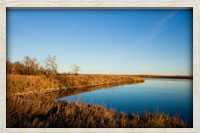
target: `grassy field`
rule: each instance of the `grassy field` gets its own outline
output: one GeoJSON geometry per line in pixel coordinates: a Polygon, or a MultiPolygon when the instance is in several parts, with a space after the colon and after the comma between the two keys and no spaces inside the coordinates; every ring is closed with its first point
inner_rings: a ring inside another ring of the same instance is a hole
{"type": "Polygon", "coordinates": [[[135,76],[131,76],[111,75],[61,75],[52,76],[38,75],[20,75],[8,74],[7,77],[7,93],[10,94],[20,94],[37,93],[35,94],[42,93],[46,93],[64,90],[66,91],[69,90],[74,90],[91,87],[97,87],[95,86],[104,87],[107,85],[110,85],[115,86],[113,85],[129,84],[140,83],[144,82],[144,79],[135,76]]]}
{"type": "Polygon", "coordinates": [[[128,84],[143,83],[145,80],[142,78],[162,78],[183,79],[192,79],[192,76],[175,76],[155,75],[117,75],[89,74],[81,74],[77,75],[69,74],[59,74],[55,76],[37,75],[23,75],[7,74],[7,93],[10,94],[19,94],[17,95],[23,94],[27,94],[32,93],[36,94],[41,93],[46,93],[64,91],[69,91],[71,92],[77,90],[85,89],[93,87],[101,88],[106,87],[119,85],[128,84]]]}
{"type": "Polygon", "coordinates": [[[152,114],[146,112],[143,114],[134,114],[128,115],[124,113],[117,114],[114,110],[111,109],[109,110],[103,107],[90,104],[83,104],[75,102],[71,103],[64,101],[55,102],[55,98],[61,97],[60,93],[62,90],[64,96],[80,93],[86,91],[90,91],[107,87],[129,84],[143,83],[144,81],[143,77],[132,75],[84,75],[60,74],[52,76],[40,75],[23,75],[7,74],[7,96],[6,107],[7,111],[6,116],[6,126],[9,127],[187,127],[189,126],[177,117],[171,117],[167,114],[156,112],[152,114]],[[56,92],[59,92],[58,96],[56,92]]]}

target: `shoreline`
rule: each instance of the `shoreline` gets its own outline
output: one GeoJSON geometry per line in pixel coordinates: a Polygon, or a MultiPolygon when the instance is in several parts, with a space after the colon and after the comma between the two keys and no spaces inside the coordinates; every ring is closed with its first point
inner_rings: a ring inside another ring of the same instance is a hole
{"type": "MultiPolygon", "coordinates": [[[[78,75],[93,76],[125,76],[129,77],[129,76],[133,77],[146,78],[164,78],[179,79],[193,79],[193,75],[154,75],[148,74],[150,75],[146,74],[139,74],[133,75],[129,74],[131,75],[121,74],[80,74],[78,75]]],[[[72,74],[57,74],[60,75],[74,75],[72,74]]]]}
{"type": "MultiPolygon", "coordinates": [[[[91,91],[104,88],[107,88],[119,86],[133,84],[138,84],[143,83],[146,81],[144,80],[142,81],[136,81],[132,82],[128,81],[112,82],[110,83],[98,84],[86,86],[79,86],[71,88],[61,88],[57,89],[53,88],[48,88],[47,90],[39,92],[34,92],[30,91],[32,92],[22,93],[16,93],[13,95],[17,96],[32,95],[41,95],[48,94],[46,95],[53,93],[60,93],[64,92],[69,93],[74,91],[77,92],[75,91],[80,91],[87,92],[84,90],[89,90],[91,91]]],[[[68,95],[66,96],[74,95],[74,92],[73,94],[68,95]]],[[[75,93],[78,94],[80,93],[75,93]]]]}
{"type": "Polygon", "coordinates": [[[85,75],[68,75],[53,77],[48,77],[40,75],[35,76],[19,75],[9,75],[7,78],[7,83],[15,83],[7,86],[7,89],[19,89],[15,92],[11,93],[7,93],[7,122],[7,127],[44,127],[83,127],[93,127],[91,128],[100,127],[107,127],[111,128],[116,127],[157,127],[155,128],[164,127],[184,127],[188,128],[190,126],[177,116],[169,116],[168,114],[159,112],[152,113],[136,114],[134,112],[130,115],[125,113],[118,113],[111,109],[110,110],[98,105],[77,103],[76,102],[72,103],[68,101],[61,101],[57,102],[54,100],[64,95],[64,96],[71,95],[81,93],[85,91],[93,91],[99,89],[106,88],[123,85],[144,83],[146,79],[136,76],[127,76],[95,75],[91,76],[85,75]],[[56,88],[58,86],[64,85],[65,81],[66,82],[72,83],[67,87],[56,88]],[[88,78],[92,80],[86,84],[81,84],[88,80],[88,78]],[[50,86],[55,86],[55,88],[47,88],[50,83],[50,86]],[[16,92],[21,89],[21,93],[16,92]],[[70,79],[71,77],[72,81],[68,80],[65,79],[70,79]],[[26,120],[26,123],[23,121],[26,120]],[[83,82],[76,82],[81,81],[83,82]]]}
{"type": "MultiPolygon", "coordinates": [[[[61,80],[66,80],[66,78],[71,77],[76,77],[80,76],[92,78],[90,77],[102,77],[104,81],[101,83],[80,85],[73,86],[55,87],[42,88],[40,91],[37,91],[31,90],[27,92],[17,92],[13,94],[16,95],[33,95],[35,94],[40,95],[54,93],[60,93],[65,92],[67,93],[79,91],[80,93],[85,90],[89,90],[91,91],[96,89],[95,88],[99,89],[108,87],[121,86],[119,85],[134,84],[143,83],[146,81],[144,80],[153,79],[193,79],[193,76],[183,76],[175,75],[177,76],[161,75],[115,75],[97,74],[86,74],[72,75],[62,74],[58,74],[58,78],[65,77],[64,79],[62,78],[61,80]],[[116,78],[114,77],[119,77],[121,76],[126,78],[124,79],[119,79],[119,80],[119,81],[113,81],[115,82],[111,81],[116,78]],[[110,81],[110,82],[105,79],[108,77],[114,78],[110,81]],[[124,81],[120,81],[121,80],[123,80],[124,81]],[[92,89],[93,87],[94,89],[92,89]]],[[[32,75],[30,76],[28,75],[23,75],[22,78],[32,77],[35,77],[32,75]]],[[[37,75],[36,77],[42,77],[42,75],[37,75]]],[[[20,75],[15,75],[18,76],[22,76],[20,75]]],[[[73,95],[74,93],[70,94],[73,95]]],[[[53,79],[55,78],[54,76],[53,79]]],[[[77,79],[72,79],[75,80],[77,79]]],[[[90,79],[85,79],[88,80],[90,79]]],[[[48,79],[47,77],[46,79],[48,79]]],[[[30,82],[32,81],[28,81],[30,82]]],[[[29,84],[31,83],[27,83],[29,84]]],[[[70,95],[69,93],[68,95],[70,95]]]]}
{"type": "Polygon", "coordinates": [[[23,96],[15,96],[7,98],[7,104],[6,108],[8,111],[6,114],[6,127],[11,128],[71,128],[140,128],[144,127],[149,128],[189,128],[193,125],[189,125],[182,120],[182,119],[175,115],[171,116],[165,113],[159,112],[149,113],[145,109],[143,113],[138,114],[133,112],[131,114],[127,114],[123,112],[119,113],[112,109],[107,109],[102,106],[90,104],[84,104],[76,102],[71,103],[68,101],[61,101],[57,102],[49,97],[45,97],[37,95],[36,96],[30,95],[23,96]]]}

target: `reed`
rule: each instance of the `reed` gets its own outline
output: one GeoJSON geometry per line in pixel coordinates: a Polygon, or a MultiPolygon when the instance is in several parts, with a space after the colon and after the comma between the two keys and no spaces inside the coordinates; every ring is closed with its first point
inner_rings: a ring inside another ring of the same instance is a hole
{"type": "Polygon", "coordinates": [[[31,95],[27,95],[25,96],[17,96],[7,97],[7,103],[6,110],[7,108],[6,119],[6,127],[9,128],[69,128],[154,128],[167,128],[188,127],[182,120],[177,117],[171,117],[167,114],[161,113],[156,112],[152,114],[145,112],[142,114],[134,114],[128,115],[122,112],[123,113],[118,114],[112,109],[109,110],[101,106],[97,106],[90,104],[84,104],[76,102],[71,103],[67,101],[63,101],[55,102],[54,99],[45,96],[31,95]]]}

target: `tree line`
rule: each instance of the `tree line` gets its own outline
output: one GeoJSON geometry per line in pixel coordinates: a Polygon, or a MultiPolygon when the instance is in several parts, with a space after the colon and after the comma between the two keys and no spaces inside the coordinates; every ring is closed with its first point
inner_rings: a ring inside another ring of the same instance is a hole
{"type": "MultiPolygon", "coordinates": [[[[57,68],[56,57],[54,56],[48,55],[48,56],[43,62],[44,65],[40,65],[42,64],[35,58],[32,58],[28,56],[24,57],[24,60],[22,62],[18,61],[17,61],[13,63],[11,61],[7,60],[6,63],[6,73],[8,74],[12,74],[29,75],[54,75],[58,74],[57,68]]],[[[74,74],[78,74],[78,71],[80,71],[80,67],[77,65],[72,65],[72,71],[74,74]]]]}

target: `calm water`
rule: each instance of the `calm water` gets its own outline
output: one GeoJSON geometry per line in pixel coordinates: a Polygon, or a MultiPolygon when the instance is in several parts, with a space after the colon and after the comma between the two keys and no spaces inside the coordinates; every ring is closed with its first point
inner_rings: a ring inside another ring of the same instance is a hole
{"type": "Polygon", "coordinates": [[[75,95],[70,96],[57,99],[58,100],[68,100],[72,101],[81,99],[83,103],[91,103],[97,105],[102,105],[108,108],[114,108],[118,112],[122,111],[128,113],[134,112],[143,113],[145,108],[149,112],[153,112],[156,110],[167,113],[173,115],[178,113],[181,118],[189,124],[191,125],[193,120],[193,88],[191,79],[179,79],[181,80],[173,79],[146,79],[145,83],[139,84],[119,86],[118,87],[108,88],[87,92],[82,93],[75,95]]]}

